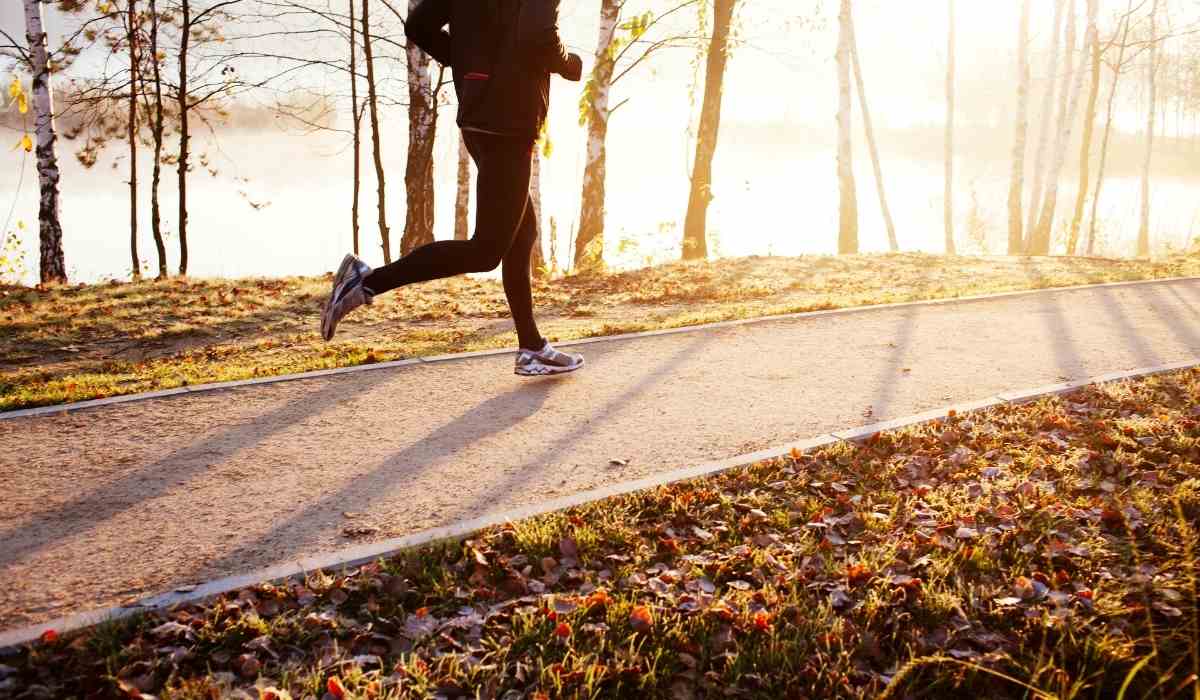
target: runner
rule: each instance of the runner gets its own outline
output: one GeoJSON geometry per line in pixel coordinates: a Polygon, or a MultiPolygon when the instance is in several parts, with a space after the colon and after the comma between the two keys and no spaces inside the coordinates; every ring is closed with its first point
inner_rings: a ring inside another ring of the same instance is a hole
{"type": "Polygon", "coordinates": [[[556,73],[573,82],[582,78],[582,58],[565,50],[557,29],[558,0],[424,0],[412,10],[406,24],[407,37],[441,64],[451,67],[459,102],[458,122],[468,149],[477,166],[477,215],[474,236],[468,241],[439,241],[420,247],[394,263],[374,270],[355,255],[346,255],[335,276],[331,295],[322,313],[322,336],[330,341],[339,322],[353,309],[372,302],[373,297],[406,285],[468,273],[482,273],[502,266],[503,285],[519,340],[515,372],[526,377],[570,372],[584,366],[582,355],[559,352],[539,333],[533,315],[530,273],[531,250],[538,238],[538,224],[529,193],[532,154],[548,110],[550,74],[556,73]]]}

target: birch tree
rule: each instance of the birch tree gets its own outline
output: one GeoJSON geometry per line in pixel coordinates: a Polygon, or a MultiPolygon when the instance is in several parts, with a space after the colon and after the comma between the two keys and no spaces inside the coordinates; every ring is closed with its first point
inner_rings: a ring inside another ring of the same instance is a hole
{"type": "MultiPolygon", "coordinates": [[[[401,254],[406,255],[414,249],[433,241],[434,205],[433,154],[436,132],[437,94],[441,81],[440,75],[435,88],[431,58],[413,42],[409,41],[406,48],[409,109],[408,149],[405,178],[406,192],[406,221],[401,243],[401,254]]],[[[421,0],[410,0],[410,12],[421,0]]]]}
{"type": "Polygon", "coordinates": [[[1056,122],[1058,126],[1053,152],[1053,158],[1046,182],[1046,188],[1036,229],[1031,233],[1030,252],[1035,255],[1049,255],[1053,226],[1057,202],[1058,186],[1077,112],[1083,77],[1082,62],[1079,71],[1075,70],[1075,43],[1077,36],[1077,0],[1070,0],[1064,45],[1065,49],[1065,63],[1056,122]]]}
{"type": "Polygon", "coordinates": [[[1091,146],[1094,133],[1094,125],[1101,82],[1101,65],[1102,55],[1100,43],[1098,23],[1098,0],[1087,0],[1088,24],[1086,44],[1091,60],[1090,74],[1091,78],[1088,101],[1084,117],[1079,169],[1079,179],[1075,204],[1070,226],[1067,244],[1067,255],[1076,255],[1084,209],[1089,188],[1091,146]]]}
{"type": "Polygon", "coordinates": [[[1157,110],[1158,87],[1157,80],[1159,47],[1158,43],[1157,18],[1159,10],[1159,0],[1154,0],[1150,12],[1149,49],[1149,57],[1147,65],[1147,76],[1149,91],[1145,151],[1142,167],[1141,180],[1141,197],[1139,230],[1137,242],[1137,256],[1142,258],[1150,256],[1150,171],[1152,160],[1157,110]]]}
{"type": "Polygon", "coordinates": [[[838,147],[837,168],[839,187],[839,225],[838,254],[854,254],[858,252],[858,218],[856,194],[852,160],[851,133],[852,110],[850,76],[850,52],[852,25],[851,21],[851,0],[840,0],[837,69],[839,92],[837,119],[838,147]]]}
{"type": "Polygon", "coordinates": [[[621,15],[629,0],[601,0],[597,47],[593,70],[587,80],[580,102],[580,125],[588,127],[579,223],[573,254],[576,269],[594,269],[603,266],[606,189],[607,137],[611,118],[628,99],[612,104],[611,93],[614,86],[665,48],[687,45],[694,38],[685,34],[667,33],[651,37],[650,32],[669,18],[692,6],[703,7],[708,0],[679,0],[669,9],[658,14],[647,12],[622,22],[621,15]]]}
{"type": "Polygon", "coordinates": [[[883,174],[875,137],[859,55],[853,18],[851,18],[850,39],[850,49],[853,61],[854,74],[859,98],[859,103],[862,110],[864,127],[872,163],[879,200],[888,235],[889,249],[896,253],[899,249],[898,241],[885,190],[883,174]]]}
{"type": "Polygon", "coordinates": [[[537,232],[532,248],[530,260],[531,274],[536,277],[544,277],[548,270],[542,246],[541,224],[542,219],[541,175],[542,148],[535,147],[531,163],[531,173],[529,199],[530,211],[525,215],[534,217],[534,221],[537,232]]]}
{"type": "Polygon", "coordinates": [[[138,200],[137,196],[138,186],[137,153],[139,68],[138,46],[139,42],[139,22],[136,9],[136,0],[128,0],[126,28],[127,34],[127,45],[130,64],[128,106],[128,129],[127,138],[129,145],[130,177],[129,184],[131,275],[132,281],[139,281],[141,277],[141,264],[138,251],[138,200]]]}
{"type": "Polygon", "coordinates": [[[457,190],[455,212],[454,240],[467,240],[470,235],[469,217],[471,161],[464,137],[460,131],[458,145],[457,190]]]}
{"type": "Polygon", "coordinates": [[[949,20],[948,35],[946,87],[946,119],[944,152],[945,168],[944,201],[945,252],[949,256],[956,253],[954,238],[953,177],[955,97],[955,0],[948,0],[949,20]]]}
{"type": "Polygon", "coordinates": [[[1086,249],[1086,255],[1090,256],[1094,254],[1096,234],[1098,205],[1104,182],[1110,138],[1113,124],[1115,103],[1121,76],[1124,68],[1132,19],[1132,0],[1128,0],[1127,12],[1120,22],[1117,32],[1120,38],[1117,58],[1112,67],[1113,76],[1111,88],[1107,102],[1104,133],[1101,140],[1100,155],[1095,190],[1092,196],[1092,204],[1089,219],[1088,239],[1086,249]]]}
{"type": "Polygon", "coordinates": [[[362,0],[362,34],[367,86],[368,92],[367,99],[371,124],[373,158],[377,184],[377,202],[378,224],[384,261],[386,265],[391,263],[390,234],[386,217],[386,183],[382,157],[378,105],[369,15],[370,0],[362,0]]]}
{"type": "Polygon", "coordinates": [[[40,279],[43,284],[67,282],[67,277],[62,242],[59,191],[60,173],[56,148],[57,136],[55,132],[52,81],[48,51],[48,38],[44,27],[43,4],[40,0],[24,0],[28,63],[32,76],[31,88],[35,123],[37,169],[39,180],[39,240],[40,254],[39,265],[40,279]]]}
{"type": "Polygon", "coordinates": [[[352,229],[352,249],[355,256],[360,254],[359,208],[361,189],[361,113],[359,109],[357,65],[357,41],[355,0],[348,0],[349,20],[348,24],[349,34],[349,66],[351,93],[353,168],[351,219],[352,229]]]}
{"type": "Polygon", "coordinates": [[[1063,21],[1064,0],[1055,0],[1054,28],[1051,37],[1051,45],[1046,74],[1046,83],[1041,107],[1038,143],[1035,159],[1027,222],[1025,227],[1026,235],[1022,245],[1025,253],[1029,253],[1031,239],[1040,209],[1046,156],[1050,135],[1057,78],[1059,47],[1059,36],[1063,21]]]}
{"type": "Polygon", "coordinates": [[[1030,0],[1023,0],[1018,36],[1018,58],[1017,97],[1015,135],[1012,153],[1012,167],[1008,200],[1009,227],[1008,248],[1008,255],[1017,255],[1022,251],[1024,234],[1023,230],[1022,205],[1024,182],[1025,156],[1028,126],[1028,111],[1030,72],[1029,49],[1030,0]]]}
{"type": "Polygon", "coordinates": [[[162,59],[159,48],[159,29],[161,21],[157,6],[157,0],[149,0],[150,28],[150,60],[153,77],[154,105],[154,114],[151,129],[154,158],[151,185],[151,229],[156,248],[158,264],[158,279],[165,279],[168,275],[165,244],[162,232],[159,193],[161,181],[165,127],[165,116],[161,67],[162,59]]]}
{"type": "Polygon", "coordinates": [[[728,58],[729,38],[736,0],[715,0],[713,32],[708,50],[704,93],[687,211],[685,221],[682,250],[683,259],[707,259],[707,208],[712,199],[712,167],[719,135],[724,76],[728,58]]]}
{"type": "Polygon", "coordinates": [[[610,112],[610,94],[616,59],[614,43],[621,6],[620,0],[601,0],[598,39],[593,72],[585,87],[586,110],[581,121],[587,126],[587,143],[582,187],[580,221],[574,250],[574,264],[577,269],[599,268],[603,261],[606,172],[606,144],[610,112]]]}
{"type": "Polygon", "coordinates": [[[187,232],[188,215],[187,202],[187,183],[190,135],[188,92],[188,55],[190,44],[192,20],[190,0],[181,0],[181,9],[182,17],[178,58],[179,70],[179,81],[177,87],[177,98],[179,117],[179,150],[177,168],[178,198],[178,231],[180,250],[179,274],[186,277],[189,259],[187,232]]]}

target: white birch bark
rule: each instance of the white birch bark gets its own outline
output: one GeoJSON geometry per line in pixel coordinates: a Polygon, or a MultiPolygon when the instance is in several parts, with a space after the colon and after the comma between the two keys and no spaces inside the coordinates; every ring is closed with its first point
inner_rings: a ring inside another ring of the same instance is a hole
{"type": "Polygon", "coordinates": [[[1051,168],[1046,183],[1046,191],[1040,216],[1031,247],[1031,252],[1036,255],[1049,255],[1055,212],[1057,204],[1058,184],[1065,161],[1078,109],[1085,72],[1082,59],[1077,71],[1075,64],[1075,42],[1077,35],[1077,0],[1070,0],[1070,8],[1065,42],[1066,58],[1057,123],[1059,128],[1055,143],[1051,168]]]}
{"type": "Polygon", "coordinates": [[[454,240],[467,240],[470,234],[469,219],[470,187],[470,157],[464,137],[460,131],[459,138],[457,176],[457,192],[456,196],[454,240]]]}
{"type": "Polygon", "coordinates": [[[1049,137],[1052,126],[1050,122],[1053,112],[1059,52],[1059,34],[1063,19],[1064,0],[1055,0],[1055,8],[1054,31],[1051,38],[1051,46],[1046,75],[1046,86],[1042,103],[1038,145],[1035,158],[1033,176],[1026,227],[1026,234],[1023,247],[1028,255],[1041,204],[1046,154],[1049,142],[1049,137]]]}
{"type": "Polygon", "coordinates": [[[588,133],[581,201],[580,223],[575,245],[574,262],[576,268],[598,267],[603,264],[603,241],[606,189],[606,142],[610,109],[610,88],[615,65],[612,47],[620,12],[620,3],[616,0],[602,0],[595,67],[587,88],[587,111],[588,133]]]}
{"type": "Polygon", "coordinates": [[[1152,160],[1157,108],[1158,87],[1157,83],[1158,51],[1157,19],[1160,1],[1154,0],[1150,17],[1150,47],[1148,67],[1149,103],[1147,121],[1145,155],[1142,168],[1141,187],[1140,221],[1137,245],[1137,257],[1149,257],[1150,253],[1149,229],[1150,223],[1150,172],[1152,160]]]}
{"type": "Polygon", "coordinates": [[[47,44],[47,35],[44,29],[42,1],[38,0],[24,0],[27,38],[29,48],[36,141],[36,155],[40,194],[39,205],[40,279],[42,283],[67,282],[62,242],[59,191],[60,172],[57,159],[51,77],[47,44]]]}

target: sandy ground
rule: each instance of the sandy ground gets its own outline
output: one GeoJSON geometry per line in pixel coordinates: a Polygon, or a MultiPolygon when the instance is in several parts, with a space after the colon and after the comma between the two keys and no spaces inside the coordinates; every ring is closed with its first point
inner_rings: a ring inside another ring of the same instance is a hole
{"type": "Polygon", "coordinates": [[[523,380],[512,375],[509,357],[480,358],[154,400],[48,417],[0,421],[0,582],[0,627],[5,629],[107,605],[357,542],[391,537],[589,488],[1010,390],[1200,356],[1200,281],[1072,291],[949,305],[892,308],[586,345],[587,369],[558,379],[523,380]],[[363,528],[371,534],[347,535],[347,528],[363,528]]]}

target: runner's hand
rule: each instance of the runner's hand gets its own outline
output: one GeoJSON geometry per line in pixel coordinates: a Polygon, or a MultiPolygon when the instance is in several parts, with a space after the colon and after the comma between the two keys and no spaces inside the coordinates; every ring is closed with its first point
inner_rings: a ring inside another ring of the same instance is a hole
{"type": "Polygon", "coordinates": [[[582,59],[578,54],[570,53],[566,65],[561,73],[562,77],[570,81],[576,82],[582,79],[583,65],[582,59]]]}

